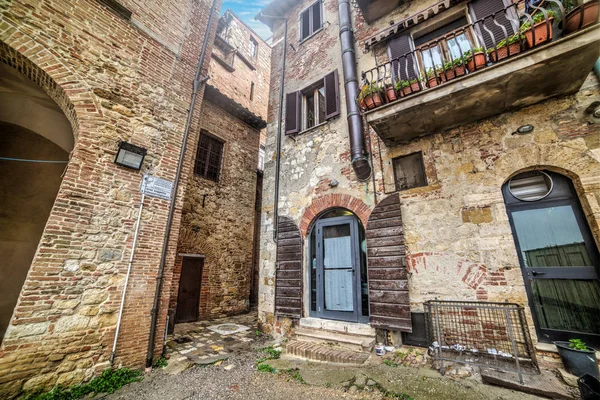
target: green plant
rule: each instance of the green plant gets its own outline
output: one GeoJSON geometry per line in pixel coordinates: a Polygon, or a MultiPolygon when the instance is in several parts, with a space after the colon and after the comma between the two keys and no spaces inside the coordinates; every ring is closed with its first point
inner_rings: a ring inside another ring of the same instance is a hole
{"type": "Polygon", "coordinates": [[[391,359],[385,359],[384,362],[385,365],[392,367],[398,367],[399,365],[399,364],[395,362],[391,359]]]}
{"type": "Polygon", "coordinates": [[[296,380],[302,384],[306,384],[306,382],[302,377],[299,372],[300,371],[296,368],[292,368],[285,370],[281,371],[281,374],[283,374],[287,375],[292,379],[296,380]]]}
{"type": "Polygon", "coordinates": [[[473,54],[482,52],[484,51],[483,47],[476,47],[471,50],[467,50],[467,51],[463,53],[463,57],[466,61],[467,60],[471,59],[473,54]]]}
{"type": "Polygon", "coordinates": [[[259,364],[267,360],[275,359],[279,358],[281,354],[281,350],[277,350],[272,347],[274,346],[270,346],[265,348],[259,349],[259,351],[266,354],[264,357],[259,358],[256,362],[256,364],[259,364]]]}
{"type": "Polygon", "coordinates": [[[257,366],[257,370],[260,372],[275,373],[276,371],[276,369],[268,364],[260,364],[257,366]]]}
{"type": "MultiPolygon", "coordinates": [[[[512,44],[520,42],[523,38],[523,35],[519,32],[518,32],[513,35],[509,37],[508,38],[508,45],[512,45],[512,44]]],[[[507,44],[507,39],[503,39],[497,44],[495,48],[492,47],[487,49],[487,53],[488,55],[492,53],[495,49],[499,49],[506,46],[507,44]]]]}
{"type": "MultiPolygon", "coordinates": [[[[550,10],[546,12],[547,16],[547,18],[545,17],[543,12],[539,12],[533,15],[532,19],[533,21],[534,26],[535,25],[539,23],[548,19],[556,17],[556,13],[550,10]]],[[[528,20],[522,24],[519,31],[523,32],[531,28],[531,22],[528,20]]]]}
{"type": "Polygon", "coordinates": [[[255,335],[258,337],[262,336],[262,332],[259,330],[255,330],[255,335]]]}
{"type": "Polygon", "coordinates": [[[569,342],[570,343],[569,346],[570,347],[577,350],[587,350],[588,348],[588,346],[580,339],[570,339],[569,342]]]}
{"type": "Polygon", "coordinates": [[[332,382],[330,382],[328,381],[325,386],[328,388],[331,388],[332,386],[332,382]]]}
{"type": "Polygon", "coordinates": [[[107,369],[100,376],[93,379],[88,384],[81,384],[72,386],[68,388],[64,388],[60,385],[56,387],[49,392],[44,393],[40,390],[31,393],[25,397],[25,400],[74,400],[79,399],[89,394],[107,393],[111,394],[127,384],[142,380],[141,372],[136,370],[131,370],[127,368],[123,368],[115,370],[107,369]]]}
{"type": "Polygon", "coordinates": [[[366,83],[368,84],[363,85],[359,95],[359,100],[363,100],[368,96],[374,94],[383,92],[382,91],[382,89],[375,83],[366,83]]]}
{"type": "Polygon", "coordinates": [[[168,364],[167,360],[166,358],[161,356],[154,362],[153,368],[163,368],[167,366],[168,364]]]}

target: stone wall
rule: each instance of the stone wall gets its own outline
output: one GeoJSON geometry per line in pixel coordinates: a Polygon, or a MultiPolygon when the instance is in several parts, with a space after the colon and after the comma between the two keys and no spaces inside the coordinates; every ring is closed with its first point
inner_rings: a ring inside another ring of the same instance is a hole
{"type": "MultiPolygon", "coordinates": [[[[151,173],[167,180],[174,180],[192,89],[192,82],[209,15],[210,0],[156,1],[151,8],[137,1],[123,0],[123,4],[133,12],[131,20],[125,19],[96,0],[86,0],[75,3],[56,0],[34,2],[6,1],[0,3],[0,59],[40,85],[57,103],[71,123],[75,138],[75,145],[59,191],[0,350],[0,397],[11,397],[23,390],[78,383],[100,373],[108,365],[140,197],[139,187],[143,173],[151,173]],[[142,171],[136,172],[113,164],[119,140],[129,141],[148,150],[142,171]]],[[[150,327],[150,314],[168,211],[168,201],[147,197],[142,217],[141,229],[127,295],[115,366],[144,367],[150,327]]],[[[158,316],[157,339],[164,333],[170,283],[169,272],[174,260],[185,186],[180,184],[167,261],[167,271],[158,316]]],[[[182,179],[186,183],[195,149],[191,146],[185,157],[182,179]]],[[[197,142],[199,105],[191,128],[191,142],[197,142]]],[[[155,342],[155,352],[161,348],[161,339],[155,342]]],[[[201,104],[204,91],[200,91],[197,105],[201,104]]],[[[203,70],[208,70],[208,57],[203,70]]]]}
{"type": "MultiPolygon", "coordinates": [[[[256,185],[257,178],[256,167],[258,160],[259,132],[220,108],[206,100],[202,107],[201,128],[225,142],[222,163],[221,174],[218,182],[194,175],[189,178],[185,204],[183,208],[182,223],[178,253],[193,254],[201,254],[205,256],[200,298],[200,319],[210,319],[240,313],[248,310],[252,278],[256,185]]],[[[174,272],[170,306],[174,313],[177,303],[178,285],[182,258],[178,257],[174,272]]]]}
{"type": "MultiPolygon", "coordinates": [[[[372,154],[375,183],[357,181],[351,170],[343,86],[341,92],[342,111],[340,118],[293,137],[282,136],[279,213],[294,219],[299,226],[306,226],[305,211],[315,200],[336,195],[347,196],[368,206],[367,217],[375,203],[395,191],[391,158],[419,151],[423,152],[428,186],[400,192],[404,227],[407,244],[411,310],[421,312],[423,301],[435,298],[511,301],[527,304],[527,299],[518,259],[501,192],[501,185],[513,175],[526,169],[545,168],[563,173],[573,180],[596,241],[600,243],[600,121],[584,113],[585,108],[600,97],[599,82],[595,75],[591,75],[577,94],[547,101],[515,112],[504,114],[442,133],[436,133],[389,149],[370,128],[365,138],[368,151],[372,154]],[[524,123],[536,126],[532,134],[521,136],[511,134],[524,123]],[[334,179],[340,183],[333,189],[327,184],[334,179]]],[[[288,50],[285,93],[310,85],[319,76],[335,68],[341,73],[341,55],[338,34],[337,1],[324,0],[325,24],[323,30],[301,44],[298,39],[299,12],[313,2],[301,1],[288,13],[289,21],[288,43],[298,51],[288,50]]],[[[263,200],[260,295],[259,316],[266,330],[284,334],[291,321],[274,319],[275,246],[272,239],[273,225],[275,150],[280,65],[272,63],[271,90],[263,200]]],[[[370,26],[365,24],[357,8],[353,8],[359,72],[375,64],[372,53],[363,52],[363,40],[391,23],[427,6],[421,2],[410,2],[370,26]]],[[[283,23],[274,23],[273,60],[281,55],[283,23]]],[[[529,319],[533,338],[533,322],[529,319]]]]}

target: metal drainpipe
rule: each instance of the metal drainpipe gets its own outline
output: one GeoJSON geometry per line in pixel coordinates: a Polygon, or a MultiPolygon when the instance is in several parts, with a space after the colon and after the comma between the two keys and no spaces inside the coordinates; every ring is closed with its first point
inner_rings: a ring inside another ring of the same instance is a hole
{"type": "Polygon", "coordinates": [[[276,140],[276,163],[275,167],[274,212],[273,235],[273,240],[277,243],[278,231],[278,213],[279,191],[280,161],[282,128],[283,108],[284,91],[287,43],[287,36],[288,22],[287,18],[276,16],[272,16],[266,15],[261,12],[260,14],[264,17],[284,20],[284,29],[283,44],[281,68],[280,85],[280,96],[278,114],[278,126],[276,140]]]}
{"type": "Polygon", "coordinates": [[[193,90],[184,133],[182,147],[180,153],[169,210],[169,212],[158,273],[153,305],[151,312],[151,320],[150,333],[146,361],[146,369],[152,366],[159,304],[164,271],[165,266],[170,234],[175,207],[178,187],[182,168],[187,147],[187,143],[191,126],[197,94],[201,85],[205,83],[209,76],[201,77],[201,74],[210,35],[217,0],[213,0],[211,7],[207,25],[193,83],[193,90]]]}
{"type": "Polygon", "coordinates": [[[359,91],[354,44],[355,44],[352,27],[350,5],[348,0],[338,0],[338,10],[340,30],[339,33],[341,46],[343,71],[346,100],[347,118],[349,133],[351,152],[351,160],[354,171],[358,179],[362,181],[368,180],[372,172],[371,166],[366,155],[365,144],[362,119],[356,101],[359,91]]]}
{"type": "Polygon", "coordinates": [[[128,264],[127,272],[125,280],[124,285],[116,328],[114,340],[111,354],[110,359],[110,366],[112,367],[115,357],[117,344],[120,328],[126,295],[127,288],[135,253],[136,246],[137,242],[141,219],[145,197],[144,192],[141,197],[135,228],[131,252],[128,264]]]}

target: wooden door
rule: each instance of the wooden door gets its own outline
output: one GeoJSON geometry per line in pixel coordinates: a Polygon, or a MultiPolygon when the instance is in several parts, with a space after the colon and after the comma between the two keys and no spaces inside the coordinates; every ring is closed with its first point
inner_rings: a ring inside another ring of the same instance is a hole
{"type": "Polygon", "coordinates": [[[176,323],[189,322],[193,322],[198,320],[199,312],[199,304],[202,273],[204,262],[204,258],[193,258],[183,257],[182,268],[180,276],[178,297],[175,320],[176,323]]]}

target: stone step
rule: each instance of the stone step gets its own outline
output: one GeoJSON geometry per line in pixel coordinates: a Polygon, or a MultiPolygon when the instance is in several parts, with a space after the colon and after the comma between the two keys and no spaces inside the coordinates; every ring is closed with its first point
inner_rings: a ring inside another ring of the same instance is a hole
{"type": "Polygon", "coordinates": [[[363,335],[353,335],[323,330],[300,327],[295,330],[296,338],[301,341],[302,341],[327,345],[331,348],[338,348],[341,350],[348,350],[358,352],[371,352],[375,344],[375,337],[363,335]]]}
{"type": "Polygon", "coordinates": [[[366,352],[358,352],[346,350],[334,349],[327,345],[322,345],[317,343],[298,340],[294,340],[287,343],[286,348],[286,354],[293,356],[307,359],[317,361],[336,363],[353,364],[363,364],[369,357],[370,353],[366,352]]]}

